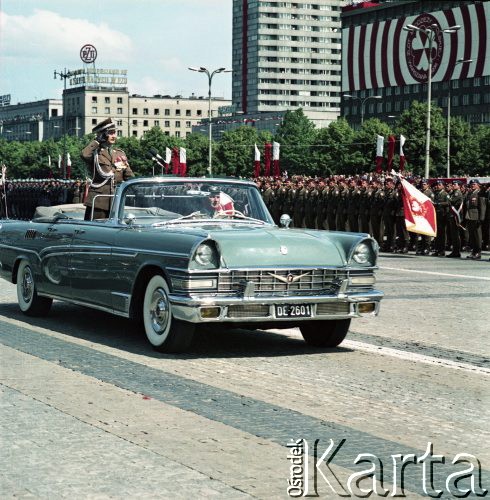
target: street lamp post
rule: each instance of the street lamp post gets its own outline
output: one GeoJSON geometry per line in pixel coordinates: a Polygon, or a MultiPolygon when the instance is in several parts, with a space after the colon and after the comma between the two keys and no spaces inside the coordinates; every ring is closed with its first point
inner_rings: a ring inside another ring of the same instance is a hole
{"type": "MultiPolygon", "coordinates": [[[[448,91],[448,100],[447,105],[448,103],[447,114],[447,178],[450,178],[450,124],[451,102],[451,80],[449,80],[448,91]]],[[[468,63],[472,62],[472,59],[460,59],[456,61],[455,66],[459,64],[468,63]]]]}
{"type": "Polygon", "coordinates": [[[208,128],[209,144],[208,157],[208,172],[211,177],[212,173],[212,131],[211,108],[211,89],[213,76],[218,73],[232,72],[223,67],[210,72],[207,68],[203,67],[195,68],[197,67],[189,67],[188,70],[204,73],[208,76],[208,121],[209,119],[208,128]]]}
{"type": "Polygon", "coordinates": [[[361,126],[363,125],[364,119],[364,106],[365,102],[369,99],[380,99],[383,97],[379,95],[371,96],[369,96],[363,99],[359,97],[348,94],[344,94],[343,96],[344,98],[355,99],[359,100],[361,104],[361,126]]]}
{"type": "Polygon", "coordinates": [[[66,91],[66,80],[71,77],[71,73],[66,70],[66,67],[63,72],[54,70],[54,79],[58,77],[64,81],[63,102],[63,147],[62,178],[65,179],[66,177],[66,161],[67,157],[66,144],[66,132],[67,134],[66,125],[66,108],[64,100],[65,95],[66,91]]]}
{"type": "MultiPolygon", "coordinates": [[[[429,41],[428,51],[428,78],[427,83],[428,87],[427,108],[426,139],[425,164],[425,178],[429,178],[430,150],[430,143],[431,135],[430,137],[431,117],[431,98],[432,70],[433,57],[432,54],[433,43],[436,36],[436,32],[440,27],[436,24],[432,24],[427,28],[422,28],[410,24],[402,28],[406,31],[424,33],[429,41]]],[[[443,30],[444,33],[454,33],[461,28],[458,24],[443,30]]]]}

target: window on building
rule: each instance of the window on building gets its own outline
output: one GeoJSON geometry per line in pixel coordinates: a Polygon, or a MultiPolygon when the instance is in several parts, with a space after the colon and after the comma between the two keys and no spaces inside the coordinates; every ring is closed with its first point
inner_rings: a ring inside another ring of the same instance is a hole
{"type": "Polygon", "coordinates": [[[93,106],[95,107],[92,107],[92,112],[93,114],[97,114],[98,110],[97,111],[97,107],[93,106]]]}
{"type": "Polygon", "coordinates": [[[176,137],[180,137],[181,135],[180,131],[176,131],[175,134],[176,137]]]}
{"type": "Polygon", "coordinates": [[[97,119],[92,119],[92,125],[96,125],[97,123],[97,119]]]}
{"type": "Polygon", "coordinates": [[[104,110],[105,114],[110,114],[110,107],[105,107],[104,110]]]}
{"type": "Polygon", "coordinates": [[[462,97],[462,104],[464,105],[468,105],[469,103],[469,96],[468,94],[464,94],[462,97]]]}
{"type": "Polygon", "coordinates": [[[191,121],[186,121],[186,128],[191,128],[191,121]]]}
{"type": "Polygon", "coordinates": [[[148,127],[148,125],[149,121],[147,120],[143,120],[143,126],[148,127]]]}
{"type": "Polygon", "coordinates": [[[198,109],[197,112],[197,116],[200,116],[198,117],[202,116],[202,110],[198,109]]]}
{"type": "Polygon", "coordinates": [[[170,116],[170,109],[165,109],[164,113],[166,117],[167,116],[170,116]]]}
{"type": "Polygon", "coordinates": [[[119,107],[117,109],[117,114],[123,114],[123,108],[119,107]]]}
{"type": "Polygon", "coordinates": [[[158,115],[160,114],[160,110],[157,108],[155,108],[154,111],[154,115],[158,115]]]}
{"type": "Polygon", "coordinates": [[[176,116],[180,116],[181,115],[181,111],[180,109],[176,109],[175,112],[176,116]]]}
{"type": "Polygon", "coordinates": [[[121,97],[117,97],[117,104],[122,104],[123,102],[123,98],[121,97]]]}
{"type": "Polygon", "coordinates": [[[133,126],[137,126],[138,125],[138,121],[136,120],[132,120],[132,124],[133,126]]]}
{"type": "Polygon", "coordinates": [[[164,123],[165,128],[166,127],[170,127],[170,121],[166,120],[164,123]]]}
{"type": "Polygon", "coordinates": [[[474,93],[473,96],[473,104],[478,105],[480,104],[481,100],[481,95],[478,93],[474,93]]]}
{"type": "Polygon", "coordinates": [[[107,95],[104,99],[104,101],[106,104],[110,103],[110,97],[107,97],[107,95]]]}
{"type": "Polygon", "coordinates": [[[117,126],[121,126],[123,125],[123,121],[121,120],[117,120],[116,122],[117,126]]]}
{"type": "Polygon", "coordinates": [[[164,133],[167,137],[168,136],[170,135],[169,131],[164,131],[164,133]]]}
{"type": "Polygon", "coordinates": [[[186,112],[186,116],[191,116],[191,110],[187,109],[186,112]]]}
{"type": "Polygon", "coordinates": [[[138,135],[137,131],[135,130],[132,131],[132,136],[135,137],[139,136],[138,135]]]}
{"type": "Polygon", "coordinates": [[[181,122],[180,121],[176,121],[175,123],[175,127],[178,128],[182,127],[181,126],[181,122]]]}
{"type": "Polygon", "coordinates": [[[138,109],[136,108],[132,108],[132,113],[133,115],[137,115],[138,113],[138,109]]]}
{"type": "Polygon", "coordinates": [[[159,122],[160,124],[159,120],[154,120],[154,126],[159,126],[159,122]]]}
{"type": "Polygon", "coordinates": [[[117,130],[117,136],[120,137],[122,136],[122,130],[117,130]]]}
{"type": "Polygon", "coordinates": [[[148,115],[149,113],[149,109],[147,108],[143,108],[143,113],[144,115],[148,115]]]}
{"type": "Polygon", "coordinates": [[[92,103],[97,103],[97,96],[92,96],[92,103]]]}

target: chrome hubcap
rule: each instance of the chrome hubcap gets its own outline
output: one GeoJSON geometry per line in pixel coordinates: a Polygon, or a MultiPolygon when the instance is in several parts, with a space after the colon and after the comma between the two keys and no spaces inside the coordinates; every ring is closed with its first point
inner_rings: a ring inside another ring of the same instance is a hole
{"type": "Polygon", "coordinates": [[[169,319],[169,306],[167,296],[165,292],[162,288],[158,288],[153,292],[149,311],[151,319],[152,327],[155,333],[162,334],[166,329],[168,325],[169,319]]]}
{"type": "Polygon", "coordinates": [[[33,292],[33,282],[32,275],[29,269],[25,269],[24,273],[21,286],[21,290],[23,299],[27,304],[31,301],[33,292]]]}

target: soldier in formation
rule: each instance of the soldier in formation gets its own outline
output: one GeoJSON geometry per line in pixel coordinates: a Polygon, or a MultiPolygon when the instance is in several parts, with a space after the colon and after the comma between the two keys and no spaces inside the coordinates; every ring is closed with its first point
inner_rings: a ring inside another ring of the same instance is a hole
{"type": "Polygon", "coordinates": [[[437,238],[407,232],[401,184],[391,177],[370,174],[347,178],[338,174],[327,178],[306,178],[302,176],[280,179],[257,179],[265,201],[270,210],[275,222],[279,223],[280,215],[287,212],[293,219],[293,227],[369,233],[378,243],[383,252],[406,253],[412,250],[418,255],[431,255],[442,257],[450,249],[449,258],[460,258],[462,249],[471,250],[470,258],[477,260],[481,258],[481,251],[488,248],[490,190],[490,186],[482,188],[476,180],[467,184],[457,180],[447,183],[441,180],[432,181],[432,188],[427,179],[408,179],[434,203],[437,220],[437,238]]]}

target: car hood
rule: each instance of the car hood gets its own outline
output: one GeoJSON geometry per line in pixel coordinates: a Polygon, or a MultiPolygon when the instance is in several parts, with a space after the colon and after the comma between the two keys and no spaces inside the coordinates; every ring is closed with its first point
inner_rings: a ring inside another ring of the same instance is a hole
{"type": "Polygon", "coordinates": [[[289,229],[280,229],[276,227],[260,228],[252,228],[236,229],[232,231],[211,231],[207,234],[218,244],[223,262],[227,267],[270,266],[286,266],[290,267],[299,266],[342,266],[346,265],[345,254],[341,245],[337,245],[326,232],[308,231],[289,229]]]}

